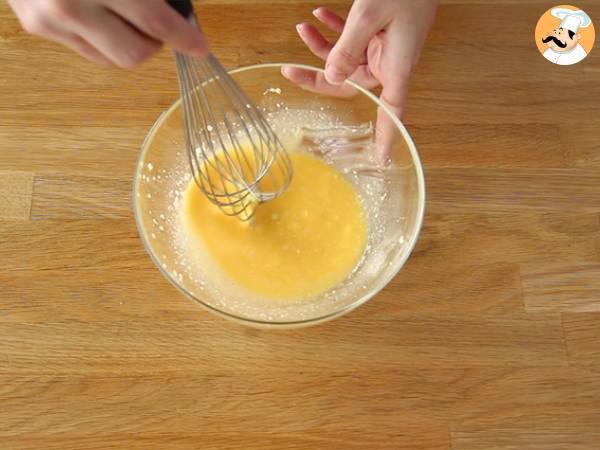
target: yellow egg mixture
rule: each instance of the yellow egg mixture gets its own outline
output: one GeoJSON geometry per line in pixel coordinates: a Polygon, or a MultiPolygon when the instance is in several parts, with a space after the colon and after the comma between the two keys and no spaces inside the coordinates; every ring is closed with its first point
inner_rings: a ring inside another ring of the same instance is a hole
{"type": "Polygon", "coordinates": [[[294,174],[288,189],[277,199],[259,205],[251,222],[243,222],[235,217],[227,216],[216,206],[209,201],[192,180],[184,194],[184,213],[186,226],[189,232],[197,237],[221,270],[235,283],[256,294],[273,299],[287,300],[307,298],[324,292],[334,287],[350,274],[362,257],[367,242],[367,223],[363,207],[355,189],[335,168],[311,155],[299,153],[290,153],[294,174]]]}

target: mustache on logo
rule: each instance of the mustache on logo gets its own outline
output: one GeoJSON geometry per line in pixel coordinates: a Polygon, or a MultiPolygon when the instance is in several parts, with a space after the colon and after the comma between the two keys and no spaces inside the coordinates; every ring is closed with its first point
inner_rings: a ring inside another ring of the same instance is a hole
{"type": "Polygon", "coordinates": [[[547,43],[551,41],[553,41],[557,46],[561,48],[565,48],[567,45],[567,44],[562,42],[557,38],[554,36],[548,36],[542,39],[543,44],[544,43],[547,43]]]}

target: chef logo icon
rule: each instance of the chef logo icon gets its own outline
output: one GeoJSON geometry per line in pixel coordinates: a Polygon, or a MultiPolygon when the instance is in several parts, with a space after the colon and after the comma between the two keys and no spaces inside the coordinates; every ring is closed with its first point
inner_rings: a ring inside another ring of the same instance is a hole
{"type": "Polygon", "coordinates": [[[595,35],[594,26],[591,19],[586,12],[576,7],[568,5],[561,5],[550,9],[539,19],[535,32],[535,38],[538,49],[547,60],[557,65],[571,65],[582,61],[589,53],[594,45],[595,35]]]}

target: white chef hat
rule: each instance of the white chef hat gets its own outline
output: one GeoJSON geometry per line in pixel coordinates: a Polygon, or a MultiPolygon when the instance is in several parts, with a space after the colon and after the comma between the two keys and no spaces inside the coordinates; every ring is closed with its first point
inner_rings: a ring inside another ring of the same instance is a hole
{"type": "Polygon", "coordinates": [[[573,10],[565,8],[555,8],[551,10],[551,14],[555,17],[561,19],[560,27],[567,30],[571,30],[572,32],[576,33],[580,27],[584,28],[588,27],[591,23],[591,19],[584,11],[580,10],[573,10]]]}

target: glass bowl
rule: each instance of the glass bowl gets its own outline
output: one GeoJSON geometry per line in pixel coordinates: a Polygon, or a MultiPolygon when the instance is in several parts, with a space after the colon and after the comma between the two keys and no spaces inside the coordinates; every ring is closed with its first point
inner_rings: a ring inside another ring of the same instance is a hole
{"type": "Polygon", "coordinates": [[[342,96],[308,90],[298,83],[302,76],[322,76],[322,69],[302,65],[284,64],[297,74],[293,82],[281,74],[282,64],[261,64],[233,70],[229,73],[255,103],[262,108],[278,134],[302,131],[304,147],[316,156],[337,167],[356,188],[363,202],[369,225],[367,249],[356,269],[339,285],[319,296],[294,302],[265,301],[233,288],[231,283],[194,261],[194,252],[186,234],[182,211],[182,195],[191,179],[183,134],[183,114],[180,99],[161,115],[151,128],[143,144],[133,183],[133,206],[137,227],[145,248],[161,273],[190,299],[221,316],[249,326],[272,328],[289,328],[316,324],[345,314],[369,300],[395,276],[406,261],[415,245],[422,225],[425,203],[425,188],[423,171],[415,145],[404,126],[376,96],[351,82],[346,82],[342,96]],[[347,96],[349,89],[356,95],[347,96]]]}

